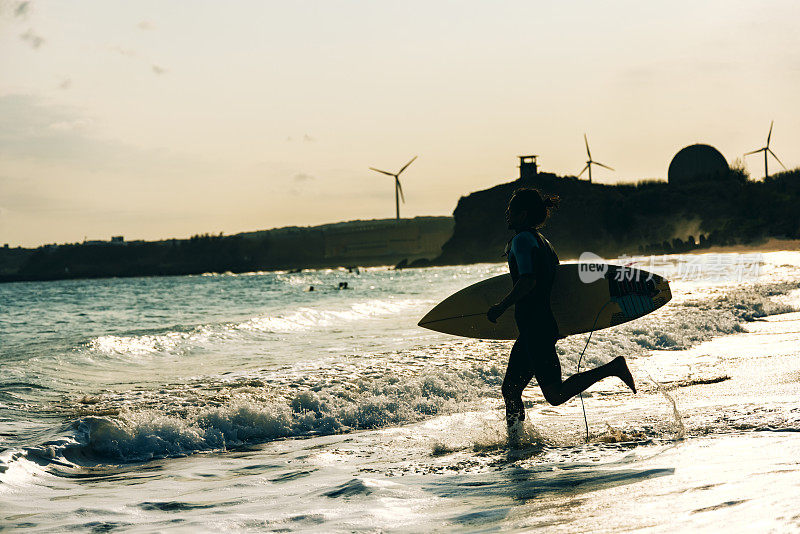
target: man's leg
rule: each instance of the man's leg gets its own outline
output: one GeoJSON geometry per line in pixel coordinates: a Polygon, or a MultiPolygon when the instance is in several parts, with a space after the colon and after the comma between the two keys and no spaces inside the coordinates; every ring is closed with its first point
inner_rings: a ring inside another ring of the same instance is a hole
{"type": "Polygon", "coordinates": [[[506,408],[506,422],[509,427],[525,419],[525,411],[522,399],[522,392],[534,375],[533,362],[536,355],[530,354],[528,350],[528,345],[521,336],[514,344],[512,348],[506,373],[502,385],[502,392],[506,408]]]}
{"type": "Polygon", "coordinates": [[[623,380],[634,393],[636,392],[634,381],[625,361],[624,357],[620,356],[605,365],[573,375],[563,382],[540,385],[546,400],[553,405],[560,405],[587,389],[595,383],[607,377],[616,376],[623,380]]]}

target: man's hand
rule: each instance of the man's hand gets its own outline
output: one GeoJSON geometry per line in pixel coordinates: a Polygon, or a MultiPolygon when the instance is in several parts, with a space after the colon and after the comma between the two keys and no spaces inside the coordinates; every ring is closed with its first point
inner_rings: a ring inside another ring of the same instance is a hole
{"type": "Polygon", "coordinates": [[[491,306],[487,312],[487,317],[490,322],[495,323],[500,316],[507,310],[503,305],[498,303],[491,306]]]}

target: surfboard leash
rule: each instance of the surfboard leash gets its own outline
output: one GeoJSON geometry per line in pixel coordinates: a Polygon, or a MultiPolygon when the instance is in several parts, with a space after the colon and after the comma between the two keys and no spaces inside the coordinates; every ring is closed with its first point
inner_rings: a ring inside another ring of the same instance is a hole
{"type": "MultiPolygon", "coordinates": [[[[591,339],[591,338],[600,315],[607,305],[613,301],[609,300],[600,309],[597,314],[584,347],[580,354],[577,364],[576,374],[580,372],[580,367],[582,359],[591,339]]],[[[589,435],[588,423],[582,392],[580,392],[579,397],[581,402],[586,434],[586,442],[588,443],[590,438],[589,435]]]]}
{"type": "Polygon", "coordinates": [[[449,321],[455,319],[461,319],[469,317],[480,316],[485,316],[487,312],[477,312],[479,313],[463,314],[439,319],[435,319],[423,322],[421,320],[418,324],[418,326],[423,326],[431,324],[438,322],[449,321]]]}

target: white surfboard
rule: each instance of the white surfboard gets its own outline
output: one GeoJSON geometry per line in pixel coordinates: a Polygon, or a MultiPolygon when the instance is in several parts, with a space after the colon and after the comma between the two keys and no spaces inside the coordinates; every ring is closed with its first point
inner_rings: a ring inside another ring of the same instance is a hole
{"type": "MultiPolygon", "coordinates": [[[[551,294],[551,308],[558,327],[560,337],[603,329],[630,321],[652,312],[664,305],[672,298],[668,281],[657,275],[637,268],[595,263],[559,264],[551,294]]],[[[494,324],[485,315],[490,306],[500,301],[512,289],[512,279],[508,273],[482,281],[460,290],[438,304],[419,321],[418,325],[436,331],[465,337],[495,339],[516,339],[519,334],[514,318],[513,307],[509,308],[494,324]]]]}

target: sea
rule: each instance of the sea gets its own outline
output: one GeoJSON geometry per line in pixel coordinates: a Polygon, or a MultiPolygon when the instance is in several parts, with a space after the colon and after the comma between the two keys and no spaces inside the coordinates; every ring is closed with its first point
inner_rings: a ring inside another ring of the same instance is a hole
{"type": "Polygon", "coordinates": [[[605,379],[563,406],[548,406],[534,382],[525,392],[527,415],[522,443],[507,443],[500,388],[512,342],[461,338],[421,329],[416,323],[437,302],[461,288],[508,270],[501,263],[394,270],[387,267],[164,277],[0,283],[0,530],[34,532],[549,532],[800,531],[800,251],[749,254],[723,253],[610,259],[660,273],[671,281],[673,300],[650,315],[607,330],[569,337],[557,343],[564,378],[575,372],[582,352],[581,369],[593,367],[624,354],[638,385],[635,395],[616,378],[605,379]]]}

